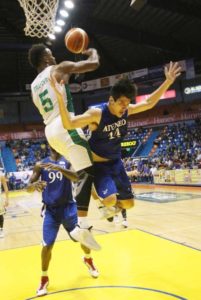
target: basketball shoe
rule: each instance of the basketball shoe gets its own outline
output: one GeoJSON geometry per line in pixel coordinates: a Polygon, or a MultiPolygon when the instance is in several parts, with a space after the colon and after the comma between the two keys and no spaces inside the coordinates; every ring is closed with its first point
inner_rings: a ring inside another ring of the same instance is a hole
{"type": "Polygon", "coordinates": [[[84,263],[87,267],[90,274],[93,278],[97,278],[99,275],[99,273],[93,262],[93,260],[94,259],[90,258],[83,257],[83,261],[84,263]]]}
{"type": "MultiPolygon", "coordinates": [[[[113,217],[121,211],[122,210],[118,207],[113,207],[113,206],[111,207],[101,206],[100,205],[99,210],[101,214],[101,219],[109,219],[113,217]]],[[[113,222],[111,221],[109,220],[109,222],[113,222]]]]}
{"type": "Polygon", "coordinates": [[[38,297],[43,296],[47,294],[47,287],[49,283],[49,279],[48,276],[42,276],[41,279],[40,285],[37,291],[37,295],[38,297]]]}
{"type": "Polygon", "coordinates": [[[74,241],[80,242],[80,244],[81,244],[92,250],[96,250],[97,251],[101,249],[101,247],[96,241],[93,236],[91,232],[92,227],[90,227],[87,229],[78,227],[80,226],[78,225],[69,233],[71,237],[74,241]]]}

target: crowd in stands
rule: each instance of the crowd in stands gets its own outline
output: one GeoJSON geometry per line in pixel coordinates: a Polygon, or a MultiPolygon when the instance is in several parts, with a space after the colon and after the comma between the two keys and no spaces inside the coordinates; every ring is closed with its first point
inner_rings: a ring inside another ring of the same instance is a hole
{"type": "MultiPolygon", "coordinates": [[[[201,123],[199,119],[193,122],[190,122],[173,124],[161,127],[158,135],[154,142],[153,149],[150,156],[146,157],[135,157],[134,155],[123,158],[123,161],[127,172],[133,182],[153,183],[155,174],[161,169],[169,170],[182,169],[190,169],[201,168],[201,123]]],[[[46,140],[42,139],[36,140],[15,140],[6,143],[6,146],[11,148],[17,165],[17,171],[24,171],[23,177],[23,182],[18,183],[14,173],[9,173],[8,176],[10,189],[14,189],[23,188],[28,178],[28,173],[25,172],[32,170],[36,162],[41,160],[47,156],[49,151],[46,140]]],[[[125,141],[132,140],[139,140],[144,144],[152,132],[152,128],[136,128],[134,129],[130,129],[126,138],[125,141]]]]}
{"type": "Polygon", "coordinates": [[[180,169],[194,169],[201,168],[201,123],[199,119],[194,122],[190,122],[168,125],[160,129],[160,135],[155,139],[154,144],[155,151],[152,155],[142,159],[136,159],[136,157],[132,157],[124,158],[124,163],[128,174],[133,182],[139,182],[152,183],[154,175],[161,169],[171,170],[180,169]]]}
{"type": "Polygon", "coordinates": [[[16,163],[17,167],[17,171],[21,171],[32,170],[36,162],[46,157],[48,153],[48,149],[46,140],[42,139],[39,139],[35,140],[17,140],[11,141],[5,145],[8,146],[12,149],[13,153],[16,163]]]}
{"type": "Polygon", "coordinates": [[[16,140],[10,141],[5,144],[5,146],[10,148],[12,150],[15,160],[17,168],[17,173],[13,172],[10,172],[6,174],[8,181],[9,190],[15,190],[24,188],[27,184],[29,180],[30,176],[30,172],[33,168],[36,162],[40,161],[41,160],[47,156],[49,152],[46,140],[42,139],[33,140],[29,140],[25,139],[27,140],[16,140]],[[17,177],[17,174],[21,174],[19,175],[17,177]]]}

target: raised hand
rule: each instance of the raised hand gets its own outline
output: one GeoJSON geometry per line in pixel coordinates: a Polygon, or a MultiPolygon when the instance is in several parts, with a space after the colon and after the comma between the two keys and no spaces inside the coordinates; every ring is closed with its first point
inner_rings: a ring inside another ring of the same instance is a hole
{"type": "Polygon", "coordinates": [[[30,188],[39,192],[42,192],[45,188],[47,184],[47,182],[43,181],[38,181],[36,182],[35,182],[31,184],[30,183],[30,188]]]}
{"type": "Polygon", "coordinates": [[[178,62],[173,63],[172,60],[169,65],[170,66],[165,66],[165,75],[167,80],[170,81],[171,84],[175,81],[178,76],[180,76],[181,72],[181,67],[178,63],[178,62]]]}

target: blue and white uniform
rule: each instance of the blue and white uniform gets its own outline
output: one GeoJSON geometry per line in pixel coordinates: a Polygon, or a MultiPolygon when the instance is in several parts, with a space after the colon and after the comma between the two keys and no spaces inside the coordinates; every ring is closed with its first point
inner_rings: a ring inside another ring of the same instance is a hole
{"type": "MultiPolygon", "coordinates": [[[[42,200],[45,205],[44,219],[43,224],[43,241],[44,245],[50,245],[55,242],[60,225],[62,224],[66,230],[68,232],[72,231],[75,227],[77,223],[77,206],[72,194],[72,185],[70,180],[69,180],[59,171],[41,169],[41,180],[47,182],[47,185],[42,194],[42,200]]],[[[69,162],[62,157],[58,160],[54,161],[49,157],[42,160],[42,163],[52,163],[56,164],[65,169],[69,169],[70,165],[69,162]]]]}
{"type": "Polygon", "coordinates": [[[107,104],[104,104],[101,109],[102,109],[102,114],[100,122],[96,130],[92,132],[91,136],[89,140],[89,144],[92,151],[99,156],[109,160],[105,162],[94,162],[94,166],[95,176],[94,182],[97,192],[100,197],[105,198],[113,194],[117,194],[117,200],[132,199],[133,197],[132,189],[130,182],[121,159],[121,143],[123,139],[127,133],[127,124],[128,112],[126,111],[122,117],[118,117],[114,115],[110,112],[107,104]]]}

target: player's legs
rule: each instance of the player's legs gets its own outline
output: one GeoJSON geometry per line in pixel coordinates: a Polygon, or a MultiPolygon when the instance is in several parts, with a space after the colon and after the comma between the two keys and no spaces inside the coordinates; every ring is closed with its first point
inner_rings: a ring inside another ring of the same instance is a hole
{"type": "Polygon", "coordinates": [[[77,216],[77,206],[75,202],[67,205],[63,211],[62,223],[64,227],[73,241],[78,242],[79,242],[89,249],[98,250],[102,247],[97,243],[93,237],[91,232],[91,228],[81,228],[76,224],[78,223],[77,216]]]}
{"type": "MultiPolygon", "coordinates": [[[[65,130],[62,125],[61,118],[57,117],[52,123],[46,126],[45,131],[46,136],[49,143],[55,150],[69,160],[73,167],[76,172],[80,172],[83,171],[80,180],[77,185],[78,189],[76,197],[77,202],[78,206],[78,216],[82,218],[86,218],[88,211],[89,204],[91,193],[91,189],[93,181],[93,177],[91,175],[93,173],[92,166],[92,158],[90,149],[88,143],[82,130],[81,129],[71,130],[65,130]]],[[[86,223],[86,219],[81,219],[82,223],[86,223]]]]}
{"type": "Polygon", "coordinates": [[[134,200],[131,185],[128,177],[126,173],[123,165],[120,159],[115,161],[103,162],[98,162],[94,163],[95,172],[96,176],[94,181],[96,190],[98,194],[102,199],[102,204],[107,207],[114,208],[113,205],[117,208],[110,214],[107,209],[104,213],[107,219],[113,216],[116,209],[117,214],[121,209],[128,209],[134,206],[134,200]]]}
{"type": "Polygon", "coordinates": [[[49,265],[51,260],[52,250],[55,241],[57,236],[60,225],[60,223],[55,217],[56,211],[50,208],[46,209],[44,213],[43,228],[43,245],[41,253],[41,266],[42,272],[41,281],[39,287],[37,291],[37,296],[42,296],[47,294],[47,287],[49,283],[48,272],[49,265]]]}
{"type": "MultiPolygon", "coordinates": [[[[77,222],[76,204],[74,203],[70,203],[64,210],[63,212],[62,223],[68,234],[75,228],[76,228],[77,222]]],[[[93,262],[93,260],[91,256],[91,249],[82,244],[80,244],[81,247],[84,253],[83,261],[88,268],[89,272],[92,277],[97,278],[99,275],[99,273],[93,262]]]]}
{"type": "Polygon", "coordinates": [[[117,206],[123,209],[129,209],[133,207],[134,205],[134,196],[132,190],[131,184],[128,176],[127,175],[124,167],[122,161],[119,161],[117,166],[115,167],[118,167],[118,173],[115,174],[114,179],[118,191],[117,198],[117,206]]]}
{"type": "Polygon", "coordinates": [[[4,215],[2,214],[0,214],[0,238],[3,238],[4,236],[3,228],[4,222],[4,215]]]}

